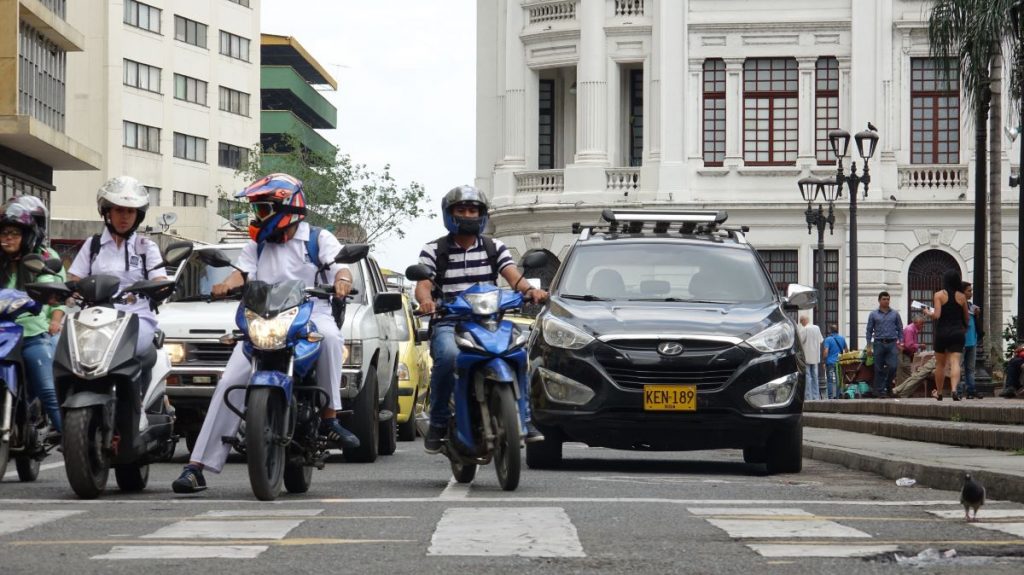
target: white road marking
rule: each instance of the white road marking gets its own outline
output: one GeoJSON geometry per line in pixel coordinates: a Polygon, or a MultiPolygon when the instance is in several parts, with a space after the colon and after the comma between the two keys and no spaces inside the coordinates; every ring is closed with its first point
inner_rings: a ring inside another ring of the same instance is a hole
{"type": "Polygon", "coordinates": [[[899,551],[899,547],[895,545],[859,545],[839,544],[817,545],[759,544],[748,544],[747,546],[764,557],[826,557],[831,558],[854,557],[864,557],[899,551]]]}
{"type": "Polygon", "coordinates": [[[190,520],[180,521],[162,528],[153,533],[141,537],[144,539],[261,539],[282,539],[293,529],[302,523],[302,519],[294,520],[282,520],[215,521],[202,520],[196,521],[190,520]]]}
{"type": "Polygon", "coordinates": [[[108,553],[92,557],[92,559],[117,560],[126,560],[185,559],[183,560],[222,558],[229,559],[254,559],[269,548],[265,545],[255,546],[216,546],[194,545],[148,546],[138,546],[115,546],[108,553]]]}
{"type": "Polygon", "coordinates": [[[38,511],[4,510],[0,510],[0,535],[10,534],[41,525],[53,521],[61,519],[85,512],[81,510],[60,510],[38,511]]]}
{"type": "MultiPolygon", "coordinates": [[[[890,507],[924,507],[949,506],[949,498],[941,500],[900,501],[852,500],[819,500],[739,499],[735,500],[681,499],[662,497],[639,497],[635,498],[621,497],[606,498],[592,497],[474,497],[473,502],[520,504],[599,503],[705,505],[822,505],[831,508],[837,506],[890,507]]],[[[151,506],[156,502],[173,502],[173,505],[252,504],[253,499],[216,499],[188,497],[168,499],[107,499],[87,500],[12,498],[0,499],[0,506],[13,505],[53,505],[96,506],[138,505],[151,506]]],[[[304,499],[291,501],[285,500],[261,503],[267,507],[297,505],[322,504],[439,503],[438,496],[425,497],[343,498],[304,499]]]]}
{"type": "Polygon", "coordinates": [[[717,508],[687,508],[694,515],[704,516],[709,523],[723,530],[733,538],[755,538],[759,539],[800,537],[809,538],[835,537],[840,538],[871,538],[868,534],[853,528],[844,526],[833,521],[815,518],[816,516],[801,509],[773,508],[717,508]],[[772,518],[787,517],[783,520],[772,518]],[[754,516],[746,518],[735,517],[754,516]]]}
{"type": "Polygon", "coordinates": [[[553,507],[517,508],[489,508],[450,508],[446,509],[432,537],[428,555],[467,556],[577,557],[585,557],[576,529],[563,508],[553,507]]]}
{"type": "Polygon", "coordinates": [[[754,508],[750,509],[740,508],[733,508],[715,507],[713,508],[689,508],[687,509],[691,514],[703,516],[791,516],[798,516],[815,517],[811,513],[798,509],[766,508],[754,508]]]}
{"type": "Polygon", "coordinates": [[[1024,523],[972,523],[974,526],[985,529],[1004,532],[1013,535],[1024,538],[1024,523]]]}
{"type": "MultiPolygon", "coordinates": [[[[39,471],[41,473],[48,470],[57,468],[65,466],[62,460],[61,462],[46,464],[40,466],[39,471]]],[[[17,469],[5,473],[2,479],[4,480],[15,479],[17,478],[17,469]]]]}
{"type": "Polygon", "coordinates": [[[324,510],[320,509],[299,509],[297,510],[213,510],[203,513],[198,517],[220,517],[227,518],[250,517],[256,518],[267,517],[313,517],[321,514],[324,510]]]}
{"type": "MultiPolygon", "coordinates": [[[[983,507],[979,512],[983,519],[1014,518],[1024,518],[1024,509],[989,509],[983,507]]],[[[964,519],[964,511],[962,508],[955,510],[928,510],[928,513],[944,518],[951,519],[964,519]]]]}
{"type": "Polygon", "coordinates": [[[468,496],[470,489],[470,483],[465,483],[465,484],[457,482],[453,476],[446,487],[438,497],[440,499],[448,500],[457,499],[464,499],[468,496]]]}

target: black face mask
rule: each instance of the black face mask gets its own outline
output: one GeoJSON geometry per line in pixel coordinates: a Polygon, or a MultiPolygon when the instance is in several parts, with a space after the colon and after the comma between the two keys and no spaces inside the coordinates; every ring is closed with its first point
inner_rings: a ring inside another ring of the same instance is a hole
{"type": "Polygon", "coordinates": [[[454,217],[457,227],[457,233],[461,235],[469,235],[478,236],[482,231],[483,217],[472,218],[454,217]]]}

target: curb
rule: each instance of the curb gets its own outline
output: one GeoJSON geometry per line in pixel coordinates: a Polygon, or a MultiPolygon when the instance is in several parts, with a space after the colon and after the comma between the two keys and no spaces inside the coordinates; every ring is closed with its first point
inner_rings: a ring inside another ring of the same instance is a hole
{"type": "Polygon", "coordinates": [[[958,491],[963,482],[964,474],[970,472],[972,476],[983,484],[988,498],[1020,502],[1024,503],[1024,477],[1011,474],[960,467],[932,465],[910,460],[895,460],[866,452],[829,446],[805,440],[802,449],[803,457],[841,465],[850,469],[870,472],[893,480],[903,477],[910,477],[915,479],[918,485],[937,489],[958,491]]]}
{"type": "Polygon", "coordinates": [[[1024,426],[975,423],[879,416],[842,413],[804,412],[802,420],[805,426],[846,431],[906,440],[978,448],[1008,451],[1024,449],[1024,426]]]}
{"type": "Polygon", "coordinates": [[[838,400],[805,402],[803,410],[805,414],[814,413],[823,413],[861,415],[874,415],[918,419],[928,419],[948,421],[955,417],[961,422],[999,424],[1024,425],[1024,402],[1013,400],[990,399],[966,403],[966,401],[938,403],[933,400],[928,402],[885,399],[887,400],[838,400]]]}

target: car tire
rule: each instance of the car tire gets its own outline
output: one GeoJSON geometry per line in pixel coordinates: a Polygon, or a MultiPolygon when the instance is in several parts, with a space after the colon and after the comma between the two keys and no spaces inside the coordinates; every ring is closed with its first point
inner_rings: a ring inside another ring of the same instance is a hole
{"type": "Polygon", "coordinates": [[[538,442],[526,443],[526,463],[529,468],[534,469],[555,469],[561,466],[563,458],[563,441],[555,433],[544,430],[545,440],[538,442]]]}
{"type": "Polygon", "coordinates": [[[360,442],[360,448],[343,450],[345,461],[359,463],[371,463],[377,460],[379,443],[379,402],[377,390],[377,374],[375,366],[371,365],[368,371],[365,384],[355,398],[352,404],[352,414],[346,427],[356,435],[360,442]]]}
{"type": "Polygon", "coordinates": [[[767,462],[766,447],[763,445],[758,445],[754,446],[748,446],[743,448],[743,458],[745,463],[750,464],[763,464],[767,462]]]}
{"type": "Polygon", "coordinates": [[[403,442],[414,441],[416,436],[415,417],[415,407],[418,397],[414,397],[413,403],[413,409],[406,421],[397,423],[397,439],[403,442]]]}
{"type": "Polygon", "coordinates": [[[766,447],[766,458],[767,470],[769,474],[789,473],[799,473],[802,468],[802,424],[798,423],[793,425],[788,425],[777,428],[769,437],[766,447]]]}
{"type": "Polygon", "coordinates": [[[390,455],[394,454],[397,448],[398,430],[397,418],[398,408],[398,379],[396,373],[393,377],[381,409],[389,411],[393,414],[388,420],[379,422],[379,442],[378,453],[381,455],[390,455]]]}

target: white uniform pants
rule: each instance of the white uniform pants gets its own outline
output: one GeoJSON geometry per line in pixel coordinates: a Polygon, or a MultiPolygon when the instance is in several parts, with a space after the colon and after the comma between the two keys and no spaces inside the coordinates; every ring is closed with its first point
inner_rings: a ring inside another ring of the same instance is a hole
{"type": "MultiPolygon", "coordinates": [[[[236,346],[217,385],[207,414],[190,459],[203,464],[204,468],[216,473],[220,473],[230,451],[230,446],[222,441],[222,437],[236,435],[241,419],[224,404],[224,394],[229,387],[247,384],[251,373],[251,364],[245,356],[243,348],[244,343],[239,342],[236,346]]],[[[331,406],[336,410],[341,410],[340,384],[343,356],[341,335],[330,313],[315,309],[311,317],[318,330],[324,337],[316,367],[318,385],[331,396],[331,406]]],[[[231,402],[236,408],[244,410],[245,392],[241,388],[231,392],[231,402]]]]}

